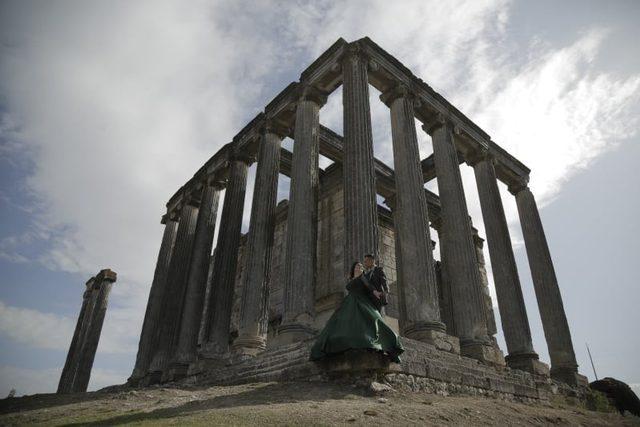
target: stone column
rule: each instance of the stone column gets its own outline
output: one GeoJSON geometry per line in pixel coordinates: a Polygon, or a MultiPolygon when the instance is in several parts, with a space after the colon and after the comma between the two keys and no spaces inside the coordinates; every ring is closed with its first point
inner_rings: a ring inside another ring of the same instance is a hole
{"type": "Polygon", "coordinates": [[[182,320],[177,338],[177,342],[171,365],[171,379],[176,379],[186,375],[189,364],[195,361],[197,353],[197,342],[203,308],[209,262],[214,237],[220,190],[224,187],[222,183],[213,178],[202,183],[203,189],[196,224],[195,233],[184,302],[182,320]]]}
{"type": "Polygon", "coordinates": [[[361,50],[357,43],[351,43],[342,61],[343,75],[343,108],[344,120],[343,169],[345,227],[345,239],[344,268],[348,269],[354,261],[363,259],[365,254],[370,253],[378,259],[378,224],[373,144],[370,111],[368,78],[367,74],[368,60],[361,50]]]}
{"type": "Polygon", "coordinates": [[[441,214],[443,231],[441,251],[446,262],[445,270],[450,281],[453,303],[453,311],[455,328],[460,340],[461,354],[494,364],[494,351],[487,333],[486,319],[481,291],[480,278],[461,176],[459,170],[458,157],[453,138],[453,125],[442,117],[438,118],[431,127],[424,127],[432,137],[437,180],[442,210],[441,214]]]}
{"type": "Polygon", "coordinates": [[[219,359],[228,351],[229,339],[229,332],[234,296],[239,244],[242,222],[247,179],[248,165],[255,159],[242,153],[233,153],[230,158],[229,177],[225,195],[217,243],[217,255],[214,260],[214,267],[212,273],[212,280],[208,304],[208,320],[206,324],[205,338],[201,350],[201,355],[205,358],[212,359],[219,359]]]}
{"type": "Polygon", "coordinates": [[[162,373],[166,369],[173,351],[175,337],[180,324],[188,271],[192,253],[198,209],[194,204],[198,202],[185,195],[186,200],[180,209],[177,233],[173,252],[170,261],[165,292],[160,311],[160,322],[158,331],[156,348],[149,369],[150,373],[149,382],[154,383],[160,381],[162,373]]]}
{"type": "Polygon", "coordinates": [[[551,376],[559,380],[572,384],[584,384],[586,378],[577,373],[577,365],[570,333],[553,264],[535,200],[529,188],[524,184],[509,187],[509,191],[515,195],[517,206],[534,287],[551,361],[551,376]]]}
{"type": "Polygon", "coordinates": [[[242,291],[238,337],[234,342],[234,350],[240,354],[254,355],[266,348],[266,341],[268,326],[268,309],[271,263],[271,254],[274,240],[275,218],[279,172],[281,139],[288,133],[285,129],[280,129],[268,121],[262,131],[257,163],[256,182],[254,189],[250,223],[247,241],[247,249],[242,291]]]}
{"type": "Polygon", "coordinates": [[[85,290],[83,294],[83,300],[75,329],[67,356],[58,385],[57,394],[69,393],[77,370],[77,363],[82,345],[82,329],[84,324],[86,324],[88,315],[87,308],[89,304],[93,283],[96,278],[91,278],[86,284],[85,290]]]}
{"type": "Polygon", "coordinates": [[[474,170],[487,237],[498,306],[500,311],[501,323],[507,347],[508,354],[505,359],[511,368],[524,369],[533,373],[541,372],[543,368],[537,360],[538,356],[534,351],[529,323],[509,232],[503,205],[498,186],[493,160],[485,154],[470,162],[474,170]]]}
{"type": "Polygon", "coordinates": [[[108,298],[113,284],[116,280],[117,276],[115,272],[109,269],[103,269],[96,277],[93,286],[96,293],[96,298],[89,322],[87,332],[81,349],[77,372],[73,383],[72,392],[86,392],[90,378],[92,368],[99,341],[108,303],[108,298]]]}
{"type": "Polygon", "coordinates": [[[319,109],[326,101],[326,96],[311,87],[303,87],[296,109],[296,113],[289,202],[287,222],[287,235],[283,302],[284,308],[282,324],[279,328],[279,340],[284,343],[294,342],[311,336],[316,332],[312,327],[314,315],[314,291],[316,275],[317,229],[317,218],[319,171],[318,157],[319,153],[319,109]]]}
{"type": "Polygon", "coordinates": [[[147,305],[139,342],[139,346],[134,369],[128,383],[135,385],[147,374],[151,360],[157,344],[157,335],[161,318],[161,306],[166,291],[167,279],[167,275],[176,235],[178,224],[177,220],[167,215],[162,217],[162,222],[165,226],[163,235],[147,305]]]}
{"type": "Polygon", "coordinates": [[[381,95],[381,100],[390,108],[394,161],[396,196],[396,205],[393,211],[395,233],[399,234],[396,260],[401,259],[402,264],[412,266],[402,270],[402,278],[399,283],[402,287],[400,309],[405,311],[402,333],[406,337],[432,343],[445,332],[445,326],[440,319],[438,297],[429,225],[429,221],[416,132],[413,105],[413,98],[405,86],[397,86],[381,95]]]}
{"type": "Polygon", "coordinates": [[[445,239],[442,224],[442,220],[440,216],[432,219],[431,223],[434,229],[436,230],[440,244],[440,261],[437,272],[440,274],[439,298],[441,319],[445,324],[447,334],[458,337],[455,327],[455,324],[453,312],[453,305],[454,303],[451,290],[451,281],[447,272],[447,264],[446,255],[448,252],[443,249],[446,244],[447,239],[445,239]]]}

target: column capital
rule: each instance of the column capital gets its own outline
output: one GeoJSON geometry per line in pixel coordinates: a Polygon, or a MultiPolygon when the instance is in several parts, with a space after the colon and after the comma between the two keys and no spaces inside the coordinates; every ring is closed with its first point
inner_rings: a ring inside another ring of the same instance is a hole
{"type": "Polygon", "coordinates": [[[95,276],[93,277],[91,277],[85,284],[87,292],[88,291],[92,288],[96,280],[95,276]]]}
{"type": "Polygon", "coordinates": [[[476,150],[469,153],[464,156],[465,163],[472,167],[479,163],[479,162],[487,160],[493,162],[495,161],[495,157],[491,154],[487,148],[480,147],[476,150]]]}
{"type": "Polygon", "coordinates": [[[269,133],[273,134],[277,136],[281,139],[283,139],[291,134],[292,129],[289,127],[273,118],[267,118],[260,124],[260,134],[263,135],[269,133]]]}
{"type": "Polygon", "coordinates": [[[374,61],[370,61],[369,55],[365,51],[362,45],[357,40],[348,44],[341,56],[339,57],[338,62],[341,64],[349,60],[355,63],[358,62],[364,62],[369,66],[370,62],[372,67],[377,69],[377,63],[374,61]]]}
{"type": "Polygon", "coordinates": [[[186,192],[183,198],[183,204],[181,205],[181,209],[185,205],[192,206],[198,208],[200,205],[201,194],[197,191],[199,187],[201,190],[201,185],[199,186],[196,185],[195,187],[186,192]]]}
{"type": "Polygon", "coordinates": [[[117,278],[117,273],[114,271],[110,269],[102,269],[95,278],[96,282],[96,283],[100,283],[104,281],[115,282],[117,278]]]}
{"type": "Polygon", "coordinates": [[[315,103],[320,107],[326,104],[328,98],[328,94],[315,86],[305,82],[299,82],[297,90],[297,94],[298,102],[305,101],[311,101],[315,103]]]}
{"type": "Polygon", "coordinates": [[[255,155],[242,151],[233,151],[229,156],[229,161],[231,162],[236,161],[240,161],[244,163],[248,166],[249,166],[256,161],[255,155]]]}
{"type": "Polygon", "coordinates": [[[221,190],[225,188],[227,184],[228,179],[222,179],[215,175],[207,175],[203,180],[203,185],[206,185],[212,187],[217,190],[221,190]]]}
{"type": "Polygon", "coordinates": [[[457,133],[457,129],[451,121],[449,117],[444,114],[439,112],[435,115],[428,121],[423,124],[422,129],[430,135],[432,135],[438,129],[444,126],[448,127],[453,131],[457,133]]]}
{"type": "Polygon", "coordinates": [[[402,83],[398,83],[388,89],[380,95],[380,99],[383,103],[389,107],[391,107],[391,105],[397,98],[403,97],[412,102],[416,100],[415,94],[411,90],[408,86],[402,83]]]}
{"type": "Polygon", "coordinates": [[[165,224],[169,221],[177,221],[179,216],[179,215],[176,209],[169,211],[166,212],[161,218],[161,224],[165,224]]]}
{"type": "Polygon", "coordinates": [[[529,190],[528,183],[528,177],[527,177],[520,180],[516,180],[508,184],[508,190],[511,194],[515,196],[519,193],[524,190],[529,190]]]}

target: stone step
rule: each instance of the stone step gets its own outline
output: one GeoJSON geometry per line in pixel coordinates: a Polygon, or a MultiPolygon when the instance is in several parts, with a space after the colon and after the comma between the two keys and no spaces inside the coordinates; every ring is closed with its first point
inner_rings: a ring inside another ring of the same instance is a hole
{"type": "Polygon", "coordinates": [[[307,361],[306,355],[302,356],[296,357],[288,357],[278,360],[267,363],[259,363],[255,365],[248,367],[243,368],[236,371],[239,375],[243,375],[248,372],[255,372],[267,370],[272,369],[277,369],[282,366],[288,366],[294,364],[298,364],[302,362],[307,361]]]}

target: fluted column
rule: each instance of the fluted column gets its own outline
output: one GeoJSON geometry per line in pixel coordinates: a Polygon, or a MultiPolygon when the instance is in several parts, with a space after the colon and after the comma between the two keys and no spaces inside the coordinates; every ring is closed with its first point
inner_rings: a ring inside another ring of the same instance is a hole
{"type": "Polygon", "coordinates": [[[486,319],[481,291],[481,285],[467,206],[459,168],[458,157],[453,138],[453,125],[440,116],[432,126],[425,128],[432,137],[439,195],[442,207],[442,249],[447,264],[445,268],[450,282],[453,301],[453,313],[456,332],[460,340],[462,354],[488,362],[492,361],[493,352],[487,332],[486,319]]]}
{"type": "Polygon", "coordinates": [[[487,237],[498,306],[500,311],[501,322],[508,353],[506,360],[509,365],[514,368],[524,368],[529,365],[530,372],[538,357],[533,348],[531,332],[507,223],[503,205],[498,186],[493,160],[486,154],[470,162],[474,170],[487,237]]]}
{"type": "Polygon", "coordinates": [[[577,364],[569,328],[553,264],[534,196],[526,185],[518,185],[509,187],[510,192],[515,195],[517,206],[534,287],[551,361],[551,376],[574,385],[585,380],[577,372],[577,364]]]}
{"type": "Polygon", "coordinates": [[[160,322],[155,349],[149,369],[151,375],[149,379],[151,383],[159,381],[162,373],[166,369],[174,347],[174,339],[180,324],[183,302],[194,239],[196,222],[198,214],[198,208],[190,203],[197,203],[188,196],[188,200],[180,209],[177,233],[174,247],[169,266],[166,288],[160,309],[160,322]]]}
{"type": "Polygon", "coordinates": [[[113,284],[117,277],[116,273],[108,269],[103,269],[96,277],[93,286],[96,293],[96,298],[95,305],[92,310],[86,335],[82,346],[78,369],[73,383],[72,392],[86,392],[90,377],[93,364],[99,341],[108,303],[108,298],[113,284]]]}
{"type": "Polygon", "coordinates": [[[312,326],[314,315],[314,290],[316,278],[317,225],[317,217],[319,173],[319,109],[326,101],[326,96],[309,86],[302,87],[296,110],[289,204],[288,210],[284,292],[284,308],[282,324],[279,329],[280,340],[284,343],[297,341],[315,334],[312,326]]]}
{"type": "Polygon", "coordinates": [[[271,253],[274,239],[275,221],[275,212],[277,197],[281,141],[288,131],[280,129],[268,121],[263,128],[257,161],[256,182],[254,189],[249,231],[247,241],[247,250],[240,311],[239,336],[234,342],[234,348],[238,353],[254,355],[266,348],[266,340],[268,325],[268,304],[269,298],[271,253]]]}
{"type": "Polygon", "coordinates": [[[217,243],[217,252],[212,273],[212,280],[208,303],[208,322],[206,323],[205,340],[202,345],[201,353],[204,358],[220,358],[228,351],[229,339],[229,332],[234,296],[239,244],[242,224],[247,178],[248,165],[253,162],[253,158],[242,153],[233,153],[230,160],[228,185],[226,189],[217,243]]]}
{"type": "Polygon", "coordinates": [[[165,226],[161,244],[150,291],[144,319],[139,341],[139,346],[134,369],[131,376],[128,380],[129,383],[134,385],[147,374],[152,357],[157,344],[157,338],[161,315],[161,305],[166,291],[167,279],[167,275],[176,235],[178,224],[176,220],[165,215],[161,221],[165,226]]]}
{"type": "Polygon", "coordinates": [[[220,191],[223,187],[223,183],[211,178],[202,183],[203,187],[196,225],[193,246],[185,295],[184,299],[182,320],[177,338],[177,343],[172,362],[172,378],[175,379],[185,375],[189,364],[196,360],[198,335],[203,311],[204,298],[207,282],[207,276],[215,229],[220,191]]]}
{"type": "Polygon", "coordinates": [[[83,295],[83,299],[80,311],[66,360],[61,375],[57,391],[58,394],[69,393],[77,370],[77,363],[82,345],[82,337],[81,333],[83,326],[87,321],[87,307],[89,304],[93,283],[96,278],[92,278],[86,282],[85,289],[83,295]]]}
{"type": "Polygon", "coordinates": [[[362,260],[365,254],[370,253],[378,257],[378,224],[372,131],[369,100],[369,91],[367,70],[368,60],[361,50],[357,43],[351,43],[342,62],[343,74],[343,118],[344,134],[343,158],[344,211],[345,219],[345,238],[344,265],[347,270],[355,260],[362,260]]]}
{"type": "Polygon", "coordinates": [[[434,342],[434,331],[440,334],[445,331],[445,326],[440,319],[437,288],[432,250],[428,215],[415,124],[412,96],[404,86],[398,86],[381,95],[382,101],[390,108],[394,161],[396,196],[396,204],[393,214],[395,231],[398,235],[399,251],[396,247],[396,252],[404,265],[408,265],[412,268],[403,269],[400,283],[402,287],[400,309],[404,310],[402,334],[410,338],[428,342],[434,342]]]}

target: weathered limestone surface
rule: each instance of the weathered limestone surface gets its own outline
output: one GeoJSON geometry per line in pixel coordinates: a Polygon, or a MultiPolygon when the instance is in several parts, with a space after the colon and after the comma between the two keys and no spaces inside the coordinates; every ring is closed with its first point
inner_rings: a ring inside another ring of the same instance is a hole
{"type": "Polygon", "coordinates": [[[486,319],[482,297],[480,279],[470,223],[459,169],[457,152],[454,144],[452,125],[446,121],[436,123],[434,127],[427,129],[432,137],[439,193],[442,207],[442,226],[441,247],[446,264],[446,274],[450,282],[451,292],[454,303],[453,308],[454,322],[457,335],[460,339],[461,351],[465,354],[487,361],[490,357],[488,348],[490,343],[487,332],[486,319]]]}
{"type": "Polygon", "coordinates": [[[229,183],[226,190],[217,243],[218,252],[214,262],[209,300],[208,322],[205,326],[205,334],[206,338],[202,345],[201,355],[206,358],[218,358],[228,350],[229,340],[229,327],[231,318],[238,250],[241,229],[247,178],[248,165],[253,162],[253,158],[237,155],[230,159],[229,183]]]}
{"type": "Polygon", "coordinates": [[[278,381],[302,378],[336,378],[361,375],[369,378],[398,384],[403,381],[415,390],[421,389],[433,392],[442,391],[453,394],[462,393],[480,394],[509,399],[529,399],[535,401],[548,399],[551,394],[550,383],[543,377],[519,370],[497,369],[487,365],[479,364],[476,360],[439,350],[432,345],[403,337],[401,341],[405,348],[400,365],[392,364],[372,353],[350,352],[328,363],[318,363],[307,360],[313,340],[307,340],[267,350],[254,358],[222,366],[218,368],[189,377],[185,381],[189,383],[206,384],[236,384],[257,381],[278,381]]]}
{"type": "Polygon", "coordinates": [[[530,329],[511,241],[492,159],[485,157],[473,164],[487,236],[498,305],[501,313],[502,327],[508,351],[507,362],[514,367],[519,367],[524,359],[531,359],[536,360],[538,357],[533,348],[530,329]]]}
{"type": "Polygon", "coordinates": [[[553,264],[535,200],[529,188],[525,186],[510,189],[515,195],[520,220],[535,291],[551,362],[551,375],[570,384],[577,384],[584,381],[584,377],[577,374],[577,364],[567,320],[553,264]]]}
{"type": "Polygon", "coordinates": [[[312,88],[307,88],[301,96],[296,108],[293,160],[291,176],[286,253],[283,320],[279,332],[284,342],[291,342],[314,333],[313,327],[314,309],[313,291],[316,279],[316,250],[317,228],[318,188],[319,177],[318,158],[319,130],[319,107],[326,102],[326,97],[318,93],[312,88]]]}
{"type": "Polygon", "coordinates": [[[86,284],[86,288],[83,294],[83,300],[78,318],[66,360],[61,375],[58,386],[57,393],[61,394],[70,392],[77,369],[77,363],[82,345],[82,327],[86,324],[87,319],[90,315],[87,310],[92,292],[92,288],[95,278],[91,278],[86,284]]]}
{"type": "Polygon", "coordinates": [[[163,220],[165,227],[151,287],[139,342],[138,351],[134,368],[128,382],[135,384],[147,374],[157,343],[159,325],[161,317],[161,306],[166,291],[168,270],[175,240],[178,224],[176,220],[165,216],[163,220]]]}
{"type": "Polygon", "coordinates": [[[200,206],[198,210],[193,247],[183,307],[183,314],[172,363],[176,367],[173,376],[185,374],[189,364],[195,360],[197,352],[197,342],[202,313],[211,253],[218,209],[219,194],[223,184],[219,182],[203,183],[200,206]]]}
{"type": "Polygon", "coordinates": [[[440,123],[429,131],[432,137],[439,192],[442,208],[442,217],[441,251],[446,255],[447,275],[451,283],[452,298],[455,302],[453,311],[457,334],[461,339],[461,344],[465,345],[469,342],[486,342],[487,331],[483,311],[483,305],[480,293],[480,280],[467,208],[453,138],[451,125],[447,123],[440,123]]]}
{"type": "Polygon", "coordinates": [[[247,370],[255,368],[248,360],[281,345],[313,337],[345,296],[346,273],[353,262],[372,252],[386,270],[390,288],[389,305],[382,311],[391,327],[444,351],[462,354],[503,370],[504,359],[494,336],[497,331],[480,238],[469,219],[459,168],[460,163],[474,164],[485,215],[490,223],[490,253],[497,272],[502,323],[509,322],[510,366],[544,377],[547,372],[531,348],[527,320],[496,179],[508,184],[516,196],[533,276],[550,350],[554,376],[572,384],[582,384],[583,378],[576,373],[575,358],[553,267],[533,196],[518,184],[528,182],[529,169],[491,140],[483,131],[425,83],[367,37],[350,44],[340,39],[301,73],[300,81],[289,84],[248,124],[201,167],[167,204],[168,212],[175,215],[189,200],[203,180],[230,176],[215,255],[208,258],[210,243],[195,243],[200,259],[188,261],[192,251],[180,249],[180,227],[168,274],[169,278],[162,304],[157,346],[142,346],[153,349],[152,373],[161,373],[175,346],[186,351],[182,366],[191,361],[187,375],[198,375],[229,363],[248,363],[247,370]],[[390,107],[395,170],[374,158],[369,101],[369,83],[383,94],[381,99],[390,107]],[[343,85],[344,138],[319,125],[319,111],[329,93],[343,85]],[[248,165],[257,147],[260,158],[249,235],[240,236],[248,165]],[[420,161],[415,130],[416,118],[432,137],[434,154],[420,161]],[[276,205],[278,172],[291,177],[290,201],[276,205]],[[435,262],[428,221],[439,232],[440,261],[435,262]],[[280,147],[280,139],[291,132],[286,128],[294,129],[294,153],[280,147]],[[424,183],[436,177],[440,195],[424,189],[424,183]],[[323,170],[318,169],[319,153],[335,163],[323,170]],[[496,162],[488,167],[476,153],[488,153],[496,162]],[[378,192],[395,213],[376,205],[378,192]],[[197,360],[193,359],[194,343],[201,344],[197,360]],[[182,273],[193,263],[190,279],[182,273]],[[277,123],[279,131],[264,128],[277,123]],[[199,322],[203,296],[206,304],[199,322]]]}
{"type": "Polygon", "coordinates": [[[182,208],[180,214],[176,238],[172,255],[170,260],[165,293],[163,297],[160,313],[160,320],[158,328],[157,342],[149,369],[151,375],[149,379],[152,383],[158,380],[168,365],[174,349],[181,318],[184,296],[195,235],[195,229],[198,213],[198,207],[186,203],[182,208]]]}
{"type": "Polygon", "coordinates": [[[71,391],[74,392],[85,392],[89,382],[92,368],[100,337],[108,303],[108,298],[113,284],[117,277],[116,273],[108,269],[104,269],[97,275],[93,286],[95,294],[95,303],[91,311],[91,315],[88,321],[88,326],[86,335],[82,344],[78,366],[71,391]]]}
{"type": "Polygon", "coordinates": [[[271,251],[273,246],[275,225],[275,212],[277,196],[280,159],[281,136],[274,132],[273,125],[268,124],[262,135],[257,162],[256,185],[254,190],[250,224],[247,241],[247,251],[245,261],[246,266],[240,304],[240,325],[239,336],[234,342],[234,346],[239,353],[254,354],[266,348],[266,339],[268,327],[268,302],[269,296],[271,251]]]}
{"type": "Polygon", "coordinates": [[[395,207],[393,212],[395,228],[399,243],[398,257],[411,268],[403,269],[400,281],[400,310],[404,311],[402,333],[407,337],[430,342],[433,338],[434,332],[444,333],[446,327],[440,320],[436,280],[429,227],[429,222],[418,148],[412,98],[405,87],[397,87],[382,95],[382,100],[390,107],[396,188],[395,207]]]}
{"type": "Polygon", "coordinates": [[[368,60],[355,43],[349,49],[342,62],[343,78],[344,151],[343,156],[345,227],[345,257],[344,266],[347,270],[355,260],[361,260],[366,253],[378,255],[378,237],[376,191],[371,121],[367,70],[368,60]]]}

